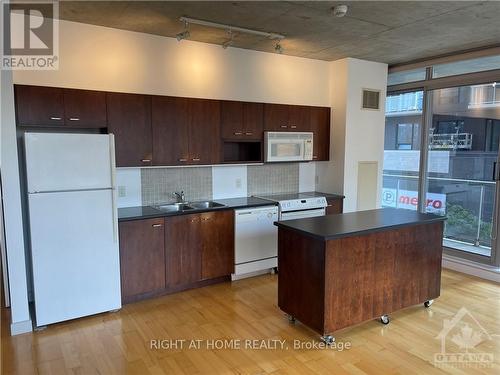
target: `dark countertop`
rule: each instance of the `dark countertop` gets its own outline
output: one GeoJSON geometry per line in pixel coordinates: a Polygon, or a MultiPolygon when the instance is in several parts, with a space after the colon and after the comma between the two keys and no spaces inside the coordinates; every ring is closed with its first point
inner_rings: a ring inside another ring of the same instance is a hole
{"type": "Polygon", "coordinates": [[[159,210],[151,206],[143,206],[120,208],[118,210],[118,221],[126,221],[133,220],[154,218],[168,216],[174,216],[211,211],[244,208],[275,205],[275,203],[255,197],[243,197],[239,198],[217,199],[213,201],[226,205],[222,207],[203,209],[196,209],[177,212],[167,212],[159,210]]]}
{"type": "Polygon", "coordinates": [[[446,220],[445,216],[440,216],[432,214],[424,214],[404,209],[384,208],[380,209],[317,217],[276,222],[275,224],[280,228],[290,229],[321,240],[330,240],[349,236],[366,234],[389,229],[393,229],[410,225],[431,223],[446,220]]]}

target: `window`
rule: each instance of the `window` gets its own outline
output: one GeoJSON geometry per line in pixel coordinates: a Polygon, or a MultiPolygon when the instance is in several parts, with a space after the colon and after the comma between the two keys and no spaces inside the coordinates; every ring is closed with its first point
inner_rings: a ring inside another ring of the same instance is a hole
{"type": "Polygon", "coordinates": [[[383,172],[382,207],[388,207],[403,208],[417,210],[420,161],[421,130],[423,101],[423,91],[412,92],[388,95],[386,101],[386,115],[384,161],[383,172]]]}
{"type": "Polygon", "coordinates": [[[478,58],[442,64],[437,65],[433,66],[433,73],[432,78],[438,78],[443,77],[463,74],[491,70],[500,69],[500,56],[487,56],[478,58]]]}
{"type": "Polygon", "coordinates": [[[388,86],[406,83],[420,81],[425,80],[426,76],[426,68],[418,68],[418,69],[403,71],[391,73],[388,76],[388,86]]]}

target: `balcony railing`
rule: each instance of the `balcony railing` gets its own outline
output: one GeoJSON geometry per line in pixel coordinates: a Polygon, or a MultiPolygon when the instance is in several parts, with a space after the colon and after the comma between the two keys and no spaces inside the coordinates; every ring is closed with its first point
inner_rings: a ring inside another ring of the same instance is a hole
{"type": "Polygon", "coordinates": [[[433,150],[470,150],[472,147],[472,140],[473,134],[469,133],[451,133],[447,134],[429,134],[429,148],[433,150]]]}

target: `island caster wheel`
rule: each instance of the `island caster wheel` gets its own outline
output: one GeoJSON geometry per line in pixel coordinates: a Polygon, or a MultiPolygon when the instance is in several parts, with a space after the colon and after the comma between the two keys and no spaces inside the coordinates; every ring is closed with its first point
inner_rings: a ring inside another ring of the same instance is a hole
{"type": "Polygon", "coordinates": [[[292,315],[288,315],[288,320],[290,324],[295,324],[296,320],[295,319],[292,315]]]}
{"type": "Polygon", "coordinates": [[[433,304],[434,300],[429,300],[424,302],[424,307],[427,308],[428,308],[433,304]]]}
{"type": "Polygon", "coordinates": [[[335,342],[335,338],[331,335],[323,335],[325,336],[321,336],[321,341],[322,341],[327,345],[331,345],[335,342]]]}
{"type": "Polygon", "coordinates": [[[390,320],[389,316],[387,315],[382,315],[380,319],[381,322],[385,325],[389,324],[390,320]]]}

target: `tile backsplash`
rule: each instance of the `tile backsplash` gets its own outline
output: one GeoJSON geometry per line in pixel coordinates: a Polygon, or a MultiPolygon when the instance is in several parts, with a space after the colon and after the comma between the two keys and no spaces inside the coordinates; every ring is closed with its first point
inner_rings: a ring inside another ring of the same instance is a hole
{"type": "Polygon", "coordinates": [[[212,172],[211,167],[187,167],[185,168],[145,168],[141,170],[142,205],[149,205],[163,203],[169,203],[177,201],[172,192],[177,192],[184,191],[186,200],[191,201],[208,200],[212,199],[212,172]]]}
{"type": "Polygon", "coordinates": [[[258,195],[266,195],[280,193],[294,193],[299,191],[299,163],[284,163],[282,164],[267,164],[260,166],[248,166],[247,173],[248,188],[247,189],[249,196],[258,195]]]}
{"type": "Polygon", "coordinates": [[[297,192],[305,186],[314,185],[314,165],[301,165],[297,163],[281,163],[277,164],[231,166],[197,167],[163,168],[119,168],[117,172],[118,198],[118,207],[126,207],[140,205],[151,205],[175,202],[174,191],[184,191],[186,200],[193,201],[217,199],[241,196],[264,195],[286,192],[297,192]],[[308,170],[312,173],[306,173],[300,169],[308,170]]]}

